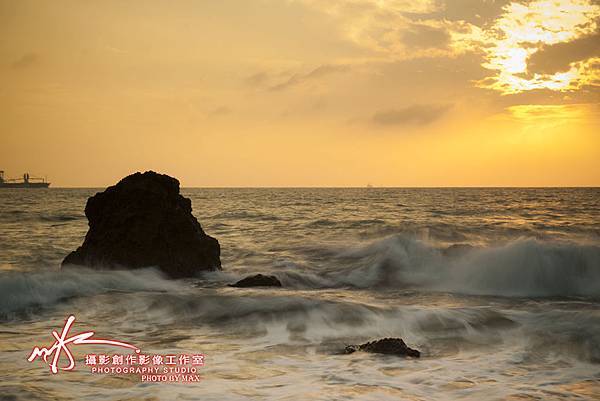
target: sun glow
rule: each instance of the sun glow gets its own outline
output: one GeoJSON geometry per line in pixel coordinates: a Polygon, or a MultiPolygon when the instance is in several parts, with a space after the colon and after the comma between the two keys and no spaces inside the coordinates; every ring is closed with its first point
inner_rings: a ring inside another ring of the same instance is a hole
{"type": "Polygon", "coordinates": [[[585,121],[589,114],[593,112],[589,105],[574,104],[572,105],[542,105],[527,104],[511,106],[506,110],[516,119],[529,123],[534,123],[538,124],[541,121],[552,121],[556,122],[577,121],[585,121]]]}
{"type": "Polygon", "coordinates": [[[600,17],[600,7],[587,0],[541,0],[524,5],[516,3],[512,3],[504,8],[505,14],[497,20],[492,28],[487,32],[488,40],[492,45],[486,49],[487,61],[483,64],[485,68],[496,71],[495,75],[480,82],[479,86],[499,91],[505,94],[512,94],[535,89],[547,89],[555,91],[568,91],[578,89],[585,85],[598,85],[598,70],[590,67],[598,63],[593,59],[569,64],[567,70],[551,74],[532,73],[528,68],[528,59],[545,45],[564,43],[594,33],[598,28],[595,20],[600,17]]]}

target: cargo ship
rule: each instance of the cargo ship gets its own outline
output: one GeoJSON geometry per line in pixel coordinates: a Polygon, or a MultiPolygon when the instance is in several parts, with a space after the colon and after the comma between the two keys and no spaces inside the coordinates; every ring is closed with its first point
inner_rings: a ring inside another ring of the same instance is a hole
{"type": "Polygon", "coordinates": [[[6,179],[4,176],[4,171],[0,171],[0,188],[48,188],[50,184],[45,178],[30,177],[29,173],[24,173],[22,179],[6,179]]]}

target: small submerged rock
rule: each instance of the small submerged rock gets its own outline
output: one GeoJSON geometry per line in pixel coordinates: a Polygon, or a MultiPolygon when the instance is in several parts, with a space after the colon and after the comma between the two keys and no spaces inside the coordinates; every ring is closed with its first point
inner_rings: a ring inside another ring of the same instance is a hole
{"type": "Polygon", "coordinates": [[[258,275],[249,276],[233,284],[229,284],[230,287],[281,287],[282,285],[278,278],[276,276],[272,276],[257,274],[258,275]]]}
{"type": "Polygon", "coordinates": [[[173,177],[148,171],[143,174],[139,172],[124,178],[120,182],[89,198],[84,210],[89,222],[89,230],[82,245],[66,257],[62,263],[63,266],[75,265],[103,269],[157,267],[172,278],[191,277],[202,270],[216,270],[221,268],[219,243],[216,239],[206,234],[197,220],[192,214],[191,200],[180,195],[179,181],[173,177]]]}
{"type": "Polygon", "coordinates": [[[359,351],[373,353],[412,357],[416,358],[420,358],[420,351],[408,347],[401,338],[385,338],[383,339],[377,340],[358,345],[352,345],[346,346],[345,351],[346,354],[350,354],[359,351]]]}

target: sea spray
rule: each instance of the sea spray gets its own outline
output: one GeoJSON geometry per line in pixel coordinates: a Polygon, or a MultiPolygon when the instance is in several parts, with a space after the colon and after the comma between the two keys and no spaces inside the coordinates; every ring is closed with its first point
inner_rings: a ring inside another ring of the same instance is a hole
{"type": "Polygon", "coordinates": [[[589,296],[600,297],[600,246],[584,244],[551,242],[522,238],[498,246],[468,247],[456,254],[448,253],[441,247],[404,235],[394,235],[363,246],[344,249],[328,255],[336,263],[331,263],[332,268],[296,270],[283,269],[280,274],[284,284],[299,288],[349,287],[378,289],[424,289],[437,291],[456,292],[467,294],[535,297],[552,296],[589,296]]]}
{"type": "Polygon", "coordinates": [[[89,296],[114,291],[159,291],[174,290],[179,287],[177,282],[166,280],[158,271],[151,269],[146,269],[135,271],[96,271],[82,268],[81,270],[30,272],[5,272],[0,275],[0,319],[9,319],[16,314],[37,309],[50,307],[64,299],[79,296],[89,296]]]}

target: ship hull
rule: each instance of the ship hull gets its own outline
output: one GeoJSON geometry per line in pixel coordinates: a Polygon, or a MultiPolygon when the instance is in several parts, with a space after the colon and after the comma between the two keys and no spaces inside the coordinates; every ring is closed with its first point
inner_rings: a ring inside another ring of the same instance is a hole
{"type": "Polygon", "coordinates": [[[0,183],[0,189],[5,188],[48,188],[50,184],[51,183],[43,183],[45,182],[39,183],[9,183],[3,182],[5,183],[0,183]]]}

